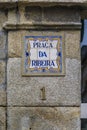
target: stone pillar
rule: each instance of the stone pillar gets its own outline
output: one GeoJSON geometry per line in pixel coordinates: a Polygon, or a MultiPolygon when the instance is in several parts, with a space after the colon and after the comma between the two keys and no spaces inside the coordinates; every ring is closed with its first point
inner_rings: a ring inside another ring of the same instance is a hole
{"type": "MultiPolygon", "coordinates": [[[[81,79],[81,71],[80,50],[80,34],[81,26],[80,19],[81,21],[80,14],[80,8],[75,6],[75,3],[71,5],[68,1],[68,6],[66,6],[66,3],[57,2],[47,1],[45,2],[36,0],[33,2],[19,0],[15,4],[15,1],[10,3],[13,5],[8,5],[8,20],[5,22],[3,22],[3,27],[8,33],[8,49],[7,72],[7,130],[80,130],[80,109],[81,83],[80,85],[81,79]],[[25,36],[58,36],[63,35],[63,41],[64,47],[63,49],[64,55],[63,59],[64,71],[63,75],[50,76],[43,76],[43,74],[40,76],[32,76],[30,75],[26,77],[22,75],[22,59],[24,39],[25,36]],[[45,92],[45,97],[43,101],[42,95],[42,91],[43,87],[45,92]]],[[[6,9],[6,5],[2,2],[5,7],[6,9]]]]}
{"type": "Polygon", "coordinates": [[[8,22],[5,24],[5,28],[9,29],[8,34],[8,53],[7,76],[7,90],[8,112],[8,130],[18,130],[16,129],[25,130],[29,130],[27,129],[36,130],[80,130],[80,74],[80,22],[80,18],[78,10],[66,7],[55,6],[51,7],[29,6],[23,6],[19,5],[18,11],[17,15],[15,10],[9,10],[8,18],[8,22]],[[65,75],[61,76],[53,77],[43,77],[45,76],[40,77],[34,76],[36,77],[29,76],[31,77],[22,77],[21,71],[22,53],[22,47],[23,41],[24,36],[50,36],[60,35],[61,33],[64,37],[63,38],[65,46],[64,49],[65,53],[64,57],[65,67],[65,75]],[[41,100],[41,88],[45,87],[46,100],[41,100]]]}
{"type": "Polygon", "coordinates": [[[6,77],[7,73],[6,75],[6,70],[7,56],[6,57],[7,51],[7,42],[6,44],[7,36],[7,32],[3,30],[3,24],[7,19],[7,15],[5,10],[0,9],[0,130],[6,130],[6,105],[7,107],[6,100],[6,77]]]}

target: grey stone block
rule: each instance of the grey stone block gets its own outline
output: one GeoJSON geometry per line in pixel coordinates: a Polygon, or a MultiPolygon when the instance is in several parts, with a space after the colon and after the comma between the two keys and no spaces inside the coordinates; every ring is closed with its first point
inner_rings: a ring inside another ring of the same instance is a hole
{"type": "Polygon", "coordinates": [[[5,78],[6,74],[5,71],[6,63],[4,61],[0,61],[0,105],[5,106],[6,106],[6,97],[5,84],[5,78]]]}
{"type": "MultiPolygon", "coordinates": [[[[3,28],[3,23],[7,21],[7,16],[5,11],[4,10],[0,10],[0,30],[4,29],[3,28]]],[[[0,0],[0,2],[1,2],[1,1],[0,0]]]]}
{"type": "Polygon", "coordinates": [[[6,50],[4,50],[0,49],[0,59],[5,59],[6,57],[6,50]]]}
{"type": "Polygon", "coordinates": [[[65,37],[63,37],[63,39],[65,42],[64,41],[65,47],[65,53],[67,58],[79,59],[80,61],[80,31],[61,31],[57,32],[55,31],[9,31],[8,36],[8,55],[10,58],[17,57],[21,57],[22,55],[22,46],[24,45],[22,45],[24,41],[24,36],[31,36],[35,35],[34,36],[42,35],[46,36],[44,35],[50,36],[65,35],[65,37]]]}
{"type": "Polygon", "coordinates": [[[66,57],[75,59],[79,59],[79,61],[81,57],[80,54],[80,31],[65,31],[65,47],[66,57]]]}
{"type": "Polygon", "coordinates": [[[63,77],[22,77],[21,72],[21,58],[11,58],[8,60],[7,71],[7,95],[8,105],[13,106],[13,105],[24,106],[69,106],[79,106],[80,104],[80,74],[80,61],[75,59],[66,59],[66,75],[63,77]],[[45,88],[46,100],[42,100],[42,95],[41,90],[43,87],[45,88]]]}
{"type": "MultiPolygon", "coordinates": [[[[40,22],[44,22],[42,21],[48,22],[57,23],[64,22],[62,23],[71,22],[80,22],[80,16],[78,10],[74,9],[67,8],[54,6],[55,7],[42,7],[42,8],[38,6],[36,7],[37,6],[33,6],[31,7],[27,6],[26,8],[25,6],[25,11],[24,15],[26,19],[26,22],[28,19],[30,23],[31,20],[33,23],[40,22]]],[[[21,15],[23,15],[22,13],[21,15]]]]}
{"type": "Polygon", "coordinates": [[[34,7],[26,7],[25,9],[25,13],[24,13],[26,20],[32,21],[39,22],[42,20],[42,11],[41,7],[37,6],[32,6],[34,7]]]}
{"type": "Polygon", "coordinates": [[[6,43],[6,35],[4,31],[0,31],[0,49],[5,49],[6,43]]]}
{"type": "Polygon", "coordinates": [[[5,90],[0,88],[0,106],[6,106],[6,91],[5,90]]]}
{"type": "Polygon", "coordinates": [[[6,130],[80,130],[80,109],[76,107],[72,108],[74,107],[66,107],[68,108],[62,107],[51,107],[53,108],[47,107],[40,107],[42,108],[38,107],[11,107],[9,108],[8,106],[8,129],[6,130]]]}
{"type": "Polygon", "coordinates": [[[4,61],[0,60],[0,84],[5,83],[5,71],[6,63],[4,61]]]}
{"type": "Polygon", "coordinates": [[[0,130],[6,130],[6,109],[4,107],[0,107],[0,130]]]}
{"type": "Polygon", "coordinates": [[[44,10],[43,13],[43,20],[47,22],[53,22],[56,23],[54,22],[59,23],[74,22],[80,22],[80,16],[78,12],[78,10],[67,8],[55,6],[56,7],[46,7],[42,10],[44,10]]]}

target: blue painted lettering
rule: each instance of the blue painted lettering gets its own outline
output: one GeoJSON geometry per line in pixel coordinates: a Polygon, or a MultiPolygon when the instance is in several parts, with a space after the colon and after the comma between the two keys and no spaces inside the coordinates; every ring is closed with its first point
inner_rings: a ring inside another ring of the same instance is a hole
{"type": "Polygon", "coordinates": [[[55,66],[54,61],[52,61],[51,64],[51,66],[55,66]]]}
{"type": "Polygon", "coordinates": [[[32,66],[35,67],[39,67],[37,66],[42,67],[49,67],[47,66],[51,67],[54,67],[55,65],[54,61],[46,60],[32,60],[32,66]]]}
{"type": "Polygon", "coordinates": [[[39,51],[39,57],[47,57],[47,56],[46,52],[39,51]]]}
{"type": "Polygon", "coordinates": [[[44,42],[34,42],[33,44],[33,48],[53,48],[53,47],[52,43],[44,42]]]}

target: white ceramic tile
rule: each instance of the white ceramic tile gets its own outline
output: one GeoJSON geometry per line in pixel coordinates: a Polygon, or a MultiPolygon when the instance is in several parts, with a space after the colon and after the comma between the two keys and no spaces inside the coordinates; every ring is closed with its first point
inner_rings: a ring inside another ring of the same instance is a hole
{"type": "Polygon", "coordinates": [[[50,64],[49,68],[58,68],[57,62],[52,60],[50,60],[50,64]]]}
{"type": "Polygon", "coordinates": [[[33,47],[34,40],[29,40],[30,46],[32,49],[33,47]]]}
{"type": "Polygon", "coordinates": [[[50,49],[50,60],[56,60],[57,58],[57,49],[56,48],[54,49],[50,49]]]}
{"type": "Polygon", "coordinates": [[[49,49],[43,48],[45,49],[38,49],[38,60],[49,60],[50,55],[49,54],[49,49]]]}
{"type": "Polygon", "coordinates": [[[57,46],[58,40],[55,40],[51,41],[53,48],[56,48],[57,46]]]}
{"type": "Polygon", "coordinates": [[[30,55],[31,53],[30,58],[32,60],[37,60],[37,56],[38,58],[37,53],[37,49],[36,48],[34,49],[30,49],[30,55]]]}

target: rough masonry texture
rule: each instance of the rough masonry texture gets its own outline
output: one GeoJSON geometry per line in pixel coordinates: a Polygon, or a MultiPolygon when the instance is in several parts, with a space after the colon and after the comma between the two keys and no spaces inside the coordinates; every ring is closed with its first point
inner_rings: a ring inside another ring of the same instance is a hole
{"type": "Polygon", "coordinates": [[[72,59],[66,59],[66,76],[64,77],[23,77],[22,78],[20,69],[21,65],[21,59],[19,58],[10,58],[8,61],[8,69],[7,67],[8,73],[7,71],[8,79],[8,86],[7,90],[8,96],[8,105],[15,105],[24,106],[22,105],[29,106],[57,106],[62,105],[62,106],[66,105],[71,106],[75,105],[78,106],[80,105],[80,85],[79,87],[80,81],[80,76],[79,78],[80,72],[80,63],[79,61],[75,59],[71,60],[72,59]],[[46,89],[46,100],[44,101],[41,100],[41,88],[42,88],[45,87],[46,89]],[[72,69],[73,67],[73,71],[72,69]]]}
{"type": "Polygon", "coordinates": [[[12,32],[14,31],[9,31],[8,38],[8,54],[10,58],[17,57],[22,57],[22,49],[24,40],[24,36],[29,36],[27,35],[31,36],[34,35],[36,36],[41,35],[45,35],[43,36],[47,35],[51,35],[56,36],[54,35],[64,34],[65,36],[64,42],[65,46],[65,54],[67,58],[72,58],[80,60],[80,31],[73,31],[67,30],[69,31],[16,31],[12,32]]]}
{"type": "MultiPolygon", "coordinates": [[[[7,16],[5,10],[0,10],[0,106],[6,106],[6,90],[5,92],[6,86],[6,51],[7,53],[6,48],[6,33],[3,29],[3,27],[2,27],[4,22],[7,20],[7,16]]],[[[5,121],[4,124],[5,126],[5,121]]]]}
{"type": "Polygon", "coordinates": [[[87,4],[87,0],[70,0],[72,1],[66,0],[32,0],[0,0],[0,130],[59,130],[80,130],[80,100],[80,96],[81,89],[80,91],[81,72],[80,49],[80,44],[81,22],[81,15],[86,12],[87,4]],[[22,76],[22,58],[24,38],[26,36],[56,36],[61,34],[65,37],[63,37],[64,43],[64,56],[65,74],[62,76],[40,76],[28,77],[22,76]],[[43,101],[42,94],[43,96],[42,90],[44,87],[44,91],[45,95],[45,99],[43,101]]]}
{"type": "Polygon", "coordinates": [[[6,109],[4,107],[0,107],[0,130],[6,130],[6,109]]]}
{"type": "Polygon", "coordinates": [[[79,108],[75,107],[76,108],[69,107],[71,108],[60,107],[56,108],[58,107],[51,108],[47,107],[36,107],[38,108],[32,107],[23,107],[19,108],[19,107],[14,108],[10,107],[8,111],[8,130],[14,130],[19,128],[21,130],[33,129],[34,130],[59,130],[57,129],[62,130],[79,130],[80,123],[79,118],[80,111],[79,108]]]}

